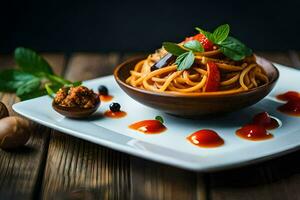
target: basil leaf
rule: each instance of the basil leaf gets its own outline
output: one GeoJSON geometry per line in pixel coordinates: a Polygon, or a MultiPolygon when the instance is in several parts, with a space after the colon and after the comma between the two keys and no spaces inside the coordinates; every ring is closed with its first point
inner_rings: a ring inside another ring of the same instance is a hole
{"type": "Polygon", "coordinates": [[[243,59],[247,56],[253,55],[252,54],[252,50],[238,40],[233,37],[228,36],[224,41],[219,44],[221,52],[226,56],[236,61],[242,60],[243,59]]]}
{"type": "Polygon", "coordinates": [[[245,58],[245,55],[238,52],[229,48],[221,47],[220,48],[221,52],[227,57],[235,61],[239,61],[245,58]]]}
{"type": "Polygon", "coordinates": [[[37,78],[36,77],[30,74],[19,70],[13,69],[7,69],[9,70],[4,70],[0,72],[0,91],[11,92],[16,92],[16,90],[27,82],[35,78],[37,78]]]}
{"type": "Polygon", "coordinates": [[[194,63],[194,59],[195,59],[194,55],[192,51],[188,51],[190,52],[186,52],[177,57],[176,62],[175,60],[175,64],[177,64],[177,70],[182,70],[189,69],[192,65],[194,63]]]}
{"type": "Polygon", "coordinates": [[[186,42],[183,46],[188,49],[193,51],[194,52],[204,52],[204,49],[202,45],[199,41],[195,40],[191,40],[193,41],[186,42]]]}
{"type": "Polygon", "coordinates": [[[16,92],[16,95],[22,99],[20,100],[26,100],[30,93],[32,97],[32,94],[40,88],[41,82],[39,78],[35,78],[27,82],[23,85],[18,88],[16,92]]]}
{"type": "Polygon", "coordinates": [[[156,116],[155,119],[159,121],[163,124],[164,122],[163,118],[160,116],[156,116]]]}
{"type": "Polygon", "coordinates": [[[22,101],[38,97],[42,96],[47,94],[45,89],[37,89],[39,90],[35,90],[31,92],[27,93],[25,93],[18,97],[22,100],[22,101]]]}
{"type": "Polygon", "coordinates": [[[225,40],[228,36],[230,29],[229,25],[227,24],[223,24],[225,25],[222,25],[218,27],[214,30],[213,35],[214,41],[212,41],[216,44],[219,44],[225,40]]]}
{"type": "Polygon", "coordinates": [[[20,47],[15,49],[14,56],[15,60],[18,65],[23,71],[31,73],[37,75],[42,76],[44,73],[49,74],[53,74],[52,68],[51,67],[45,59],[44,59],[35,52],[33,50],[24,48],[22,47],[20,47]]]}
{"type": "Polygon", "coordinates": [[[173,55],[178,56],[186,52],[187,52],[187,51],[180,47],[178,44],[170,42],[164,42],[163,45],[164,49],[173,55]]]}
{"type": "Polygon", "coordinates": [[[202,29],[198,27],[194,28],[202,34],[205,35],[207,39],[214,43],[215,39],[214,36],[215,35],[209,32],[205,31],[202,29]]]}

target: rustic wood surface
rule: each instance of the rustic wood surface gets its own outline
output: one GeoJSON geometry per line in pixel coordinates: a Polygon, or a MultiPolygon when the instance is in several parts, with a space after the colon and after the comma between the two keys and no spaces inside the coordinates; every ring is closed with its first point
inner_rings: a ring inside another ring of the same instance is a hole
{"type": "MultiPolygon", "coordinates": [[[[30,199],[38,197],[41,186],[40,182],[42,181],[48,147],[48,141],[50,129],[40,125],[33,124],[33,131],[30,139],[26,146],[18,151],[14,151],[12,152],[0,150],[0,199],[30,199]]],[[[61,54],[58,55],[54,54],[44,54],[45,58],[54,66],[54,71],[59,74],[64,63],[64,56],[61,54]]],[[[1,93],[0,100],[6,104],[11,115],[15,115],[11,108],[11,105],[19,100],[14,94],[5,94],[1,93]]],[[[0,68],[2,69],[11,67],[15,65],[11,56],[0,56],[0,68]]]]}
{"type": "MultiPolygon", "coordinates": [[[[300,199],[300,164],[300,151],[295,152],[269,161],[235,169],[212,173],[201,174],[145,160],[119,152],[52,130],[40,125],[34,124],[31,138],[26,147],[12,152],[0,150],[0,199],[214,199],[300,199]]],[[[104,54],[96,53],[76,53],[69,55],[48,53],[44,55],[54,68],[55,72],[62,75],[71,80],[83,80],[111,74],[113,69],[116,65],[135,54],[122,55],[115,53],[104,54]]],[[[259,54],[273,61],[293,67],[300,67],[299,53],[292,51],[287,52],[260,52],[259,54]]],[[[11,105],[19,100],[12,94],[0,93],[0,100],[8,106],[11,114],[16,114],[11,111],[11,105]]],[[[0,56],[0,69],[8,68],[15,65],[11,56],[0,56]]]]}

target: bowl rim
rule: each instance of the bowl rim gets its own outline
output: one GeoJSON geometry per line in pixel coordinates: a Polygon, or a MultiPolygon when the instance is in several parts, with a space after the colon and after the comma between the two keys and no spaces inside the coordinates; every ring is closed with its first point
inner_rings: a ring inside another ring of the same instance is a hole
{"type": "Polygon", "coordinates": [[[126,83],[119,78],[118,73],[123,66],[134,61],[139,61],[146,58],[146,56],[136,56],[132,58],[126,60],[118,65],[117,66],[114,70],[113,74],[116,81],[120,84],[127,88],[135,91],[138,92],[150,95],[154,95],[157,96],[174,98],[178,97],[185,98],[197,98],[202,97],[200,98],[219,97],[238,96],[243,95],[250,94],[264,89],[277,82],[278,78],[279,80],[280,73],[276,66],[270,61],[264,57],[258,56],[254,54],[255,57],[261,58],[268,62],[275,70],[276,71],[274,79],[266,84],[260,86],[249,90],[239,92],[231,93],[223,93],[215,92],[199,93],[195,94],[195,93],[184,94],[170,93],[158,92],[147,90],[142,89],[134,87],[126,83]]]}

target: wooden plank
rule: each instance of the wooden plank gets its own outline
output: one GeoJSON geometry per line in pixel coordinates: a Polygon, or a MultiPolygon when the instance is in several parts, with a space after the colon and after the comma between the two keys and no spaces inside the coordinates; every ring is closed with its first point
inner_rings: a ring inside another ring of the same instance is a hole
{"type": "Polygon", "coordinates": [[[300,53],[292,50],[293,51],[289,51],[289,55],[291,60],[293,64],[292,68],[293,67],[300,70],[300,53]]]}
{"type": "MultiPolygon", "coordinates": [[[[239,199],[255,199],[259,200],[276,199],[280,200],[283,199],[299,199],[300,195],[299,187],[300,183],[300,165],[298,164],[300,161],[300,150],[295,152],[260,164],[258,164],[222,172],[208,174],[209,180],[209,192],[208,196],[210,199],[217,200],[221,199],[224,200],[228,199],[232,200],[239,199]]],[[[270,60],[286,65],[294,66],[298,63],[294,63],[290,58],[289,53],[282,54],[274,53],[276,54],[262,53],[264,55],[268,55],[270,60]]]]}
{"type": "MultiPolygon", "coordinates": [[[[203,188],[203,185],[197,185],[197,175],[196,173],[161,164],[145,160],[135,157],[131,156],[130,159],[131,163],[132,199],[155,199],[159,200],[164,199],[171,199],[175,200],[188,199],[201,199],[197,197],[197,187],[203,188]]],[[[203,195],[203,191],[199,191],[201,196],[203,195]]]]}
{"type": "MultiPolygon", "coordinates": [[[[51,136],[48,153],[47,162],[42,188],[42,199],[62,199],[80,197],[84,199],[88,198],[95,199],[128,199],[130,196],[129,156],[109,149],[55,131],[51,136]]],[[[94,78],[111,73],[113,69],[119,62],[119,56],[115,54],[102,55],[101,54],[77,54],[71,56],[66,73],[66,77],[71,80],[82,80],[94,78]]]]}
{"type": "Polygon", "coordinates": [[[293,63],[291,59],[290,60],[290,55],[288,53],[278,52],[260,52],[256,53],[260,56],[261,56],[273,62],[274,62],[285,65],[289,66],[293,66],[293,63]]]}
{"type": "MultiPolygon", "coordinates": [[[[65,64],[65,58],[64,54],[60,53],[41,53],[41,54],[52,67],[55,73],[58,74],[62,74],[65,64]]],[[[0,68],[2,69],[11,68],[16,66],[16,64],[14,61],[12,56],[10,55],[0,55],[0,68]]]]}
{"type": "Polygon", "coordinates": [[[65,77],[73,81],[85,80],[95,78],[101,76],[109,75],[113,73],[113,69],[115,68],[119,61],[119,55],[113,53],[104,55],[99,54],[85,53],[79,53],[72,55],[72,56],[69,62],[65,77]]]}
{"type": "Polygon", "coordinates": [[[298,164],[300,160],[300,153],[298,150],[297,152],[260,164],[244,167],[223,172],[215,173],[210,174],[210,195],[211,199],[220,199],[224,200],[228,199],[232,200],[239,199],[255,199],[259,200],[278,199],[298,199],[300,195],[300,191],[298,190],[300,182],[300,165],[298,164]]]}
{"type": "Polygon", "coordinates": [[[66,65],[66,58],[64,54],[60,53],[43,53],[41,54],[51,66],[55,74],[63,75],[64,69],[66,65]]]}
{"type": "MultiPolygon", "coordinates": [[[[43,126],[33,123],[32,135],[25,147],[17,151],[6,151],[0,150],[0,199],[31,199],[38,196],[42,174],[44,167],[44,163],[47,153],[49,133],[50,129],[46,128],[43,126]]],[[[11,105],[20,100],[15,95],[6,93],[1,95],[1,101],[7,105],[11,115],[15,115],[11,108],[11,105]]],[[[51,63],[56,65],[56,71],[62,71],[62,64],[64,59],[64,55],[56,55],[57,56],[46,57],[51,63]]],[[[15,65],[11,56],[0,56],[0,66],[6,67],[15,65]]]]}
{"type": "Polygon", "coordinates": [[[51,135],[46,168],[44,176],[42,195],[43,199],[66,199],[76,195],[92,196],[91,200],[97,198],[102,199],[119,199],[122,197],[129,197],[130,188],[129,190],[128,168],[129,168],[128,156],[100,146],[57,132],[56,132],[51,135]]]}

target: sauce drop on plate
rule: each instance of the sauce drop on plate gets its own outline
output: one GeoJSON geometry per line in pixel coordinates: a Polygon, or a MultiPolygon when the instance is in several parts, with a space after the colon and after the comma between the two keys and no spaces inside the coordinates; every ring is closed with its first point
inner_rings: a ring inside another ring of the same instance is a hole
{"type": "Polygon", "coordinates": [[[299,93],[295,91],[289,91],[287,92],[286,92],[282,94],[280,94],[276,96],[277,98],[278,99],[284,101],[299,100],[300,98],[300,93],[299,93]]]}
{"type": "Polygon", "coordinates": [[[113,98],[113,96],[109,95],[100,95],[100,100],[104,102],[108,102],[112,100],[113,98]]]}
{"type": "Polygon", "coordinates": [[[278,110],[283,113],[294,116],[300,116],[300,100],[296,101],[297,100],[292,100],[278,107],[278,110]]]}
{"type": "Polygon", "coordinates": [[[129,126],[129,128],[133,129],[146,134],[157,134],[162,132],[166,130],[166,128],[160,121],[156,120],[144,120],[142,121],[141,121],[134,123],[129,126]]]}
{"type": "Polygon", "coordinates": [[[277,110],[285,114],[291,115],[294,116],[300,116],[300,93],[293,91],[288,91],[288,92],[278,95],[277,98],[284,101],[288,101],[286,103],[278,107],[277,110]]]}
{"type": "Polygon", "coordinates": [[[187,140],[191,142],[193,144],[200,147],[204,147],[209,148],[222,146],[224,143],[224,141],[215,131],[207,129],[203,129],[195,132],[189,136],[188,135],[187,140]]]}
{"type": "Polygon", "coordinates": [[[104,116],[112,118],[121,118],[126,116],[128,114],[126,112],[122,111],[113,112],[110,110],[108,110],[104,112],[104,116]]]}
{"type": "Polygon", "coordinates": [[[279,127],[279,123],[276,119],[272,117],[266,112],[262,112],[257,114],[253,117],[253,124],[259,125],[264,127],[265,129],[269,130],[274,129],[279,127]]]}
{"type": "Polygon", "coordinates": [[[236,135],[244,139],[255,141],[264,140],[273,138],[273,135],[267,132],[267,130],[262,126],[254,124],[246,124],[241,128],[236,131],[236,135]]]}

